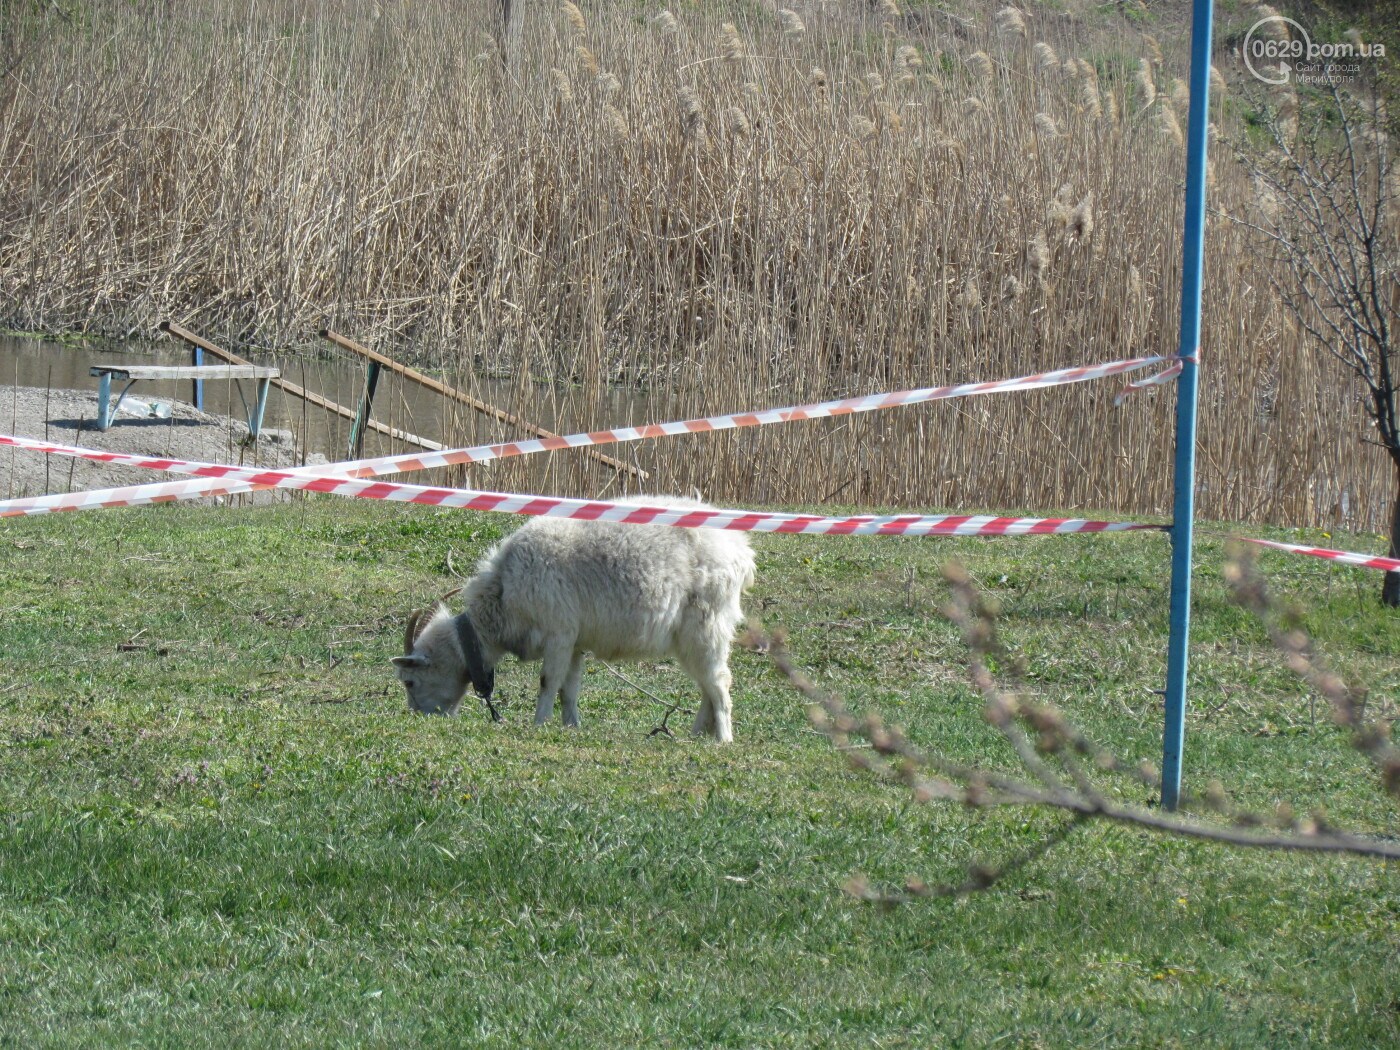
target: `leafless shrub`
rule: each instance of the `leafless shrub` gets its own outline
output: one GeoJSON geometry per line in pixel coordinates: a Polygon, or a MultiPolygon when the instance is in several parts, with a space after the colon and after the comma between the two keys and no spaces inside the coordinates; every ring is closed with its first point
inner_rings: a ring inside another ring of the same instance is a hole
{"type": "MultiPolygon", "coordinates": [[[[1126,777],[1151,792],[1160,792],[1160,775],[1149,762],[1130,763],[1087,738],[1056,708],[1005,688],[991,669],[995,663],[1013,681],[1023,674],[1022,661],[1001,643],[997,630],[998,606],[979,592],[962,568],[951,565],[945,572],[953,596],[944,612],[960,629],[969,652],[969,676],[984,700],[984,718],[998,731],[1019,764],[1020,773],[1000,773],[916,748],[899,728],[887,724],[877,712],[853,713],[840,699],[815,684],[795,666],[780,637],[762,638],[752,631],[750,643],[764,652],[793,687],[810,702],[809,719],[854,766],[907,789],[916,802],[948,801],[979,809],[1007,805],[1040,807],[1065,814],[1068,820],[1026,851],[1001,862],[971,864],[961,882],[934,886],[916,879],[897,892],[884,892],[857,876],[847,887],[858,898],[893,905],[917,897],[960,895],[984,889],[1010,871],[1025,866],[1090,821],[1106,821],[1164,834],[1214,841],[1231,846],[1400,859],[1400,843],[1347,832],[1332,826],[1321,811],[1300,819],[1286,803],[1270,815],[1232,805],[1220,783],[1211,783],[1201,795],[1185,793],[1180,804],[1199,815],[1176,815],[1122,801],[1100,784],[1106,774],[1126,777]]],[[[1259,616],[1289,667],[1329,701],[1337,724],[1352,730],[1353,746],[1374,763],[1383,792],[1400,799],[1400,753],[1390,742],[1387,727],[1365,717],[1363,698],[1323,665],[1295,612],[1280,610],[1253,569],[1248,551],[1238,551],[1226,574],[1237,602],[1259,616]]]]}
{"type": "MultiPolygon", "coordinates": [[[[1361,440],[1385,450],[1395,477],[1391,500],[1389,556],[1400,556],[1400,342],[1400,282],[1400,170],[1381,101],[1344,96],[1333,82],[1323,105],[1325,120],[1308,120],[1301,135],[1297,92],[1275,93],[1262,105],[1262,123],[1271,140],[1264,150],[1241,140],[1235,153],[1239,168],[1250,178],[1250,206],[1229,214],[1238,226],[1262,235],[1264,254],[1274,264],[1269,280],[1288,318],[1306,337],[1304,346],[1320,358],[1337,363],[1361,385],[1372,436],[1361,440]]],[[[1400,606],[1400,573],[1386,573],[1381,598],[1390,607],[1400,606]]]]}
{"type": "Polygon", "coordinates": [[[1271,598],[1260,575],[1253,570],[1252,552],[1238,543],[1233,551],[1233,560],[1226,566],[1225,577],[1237,602],[1258,616],[1290,670],[1306,681],[1329,706],[1336,724],[1351,731],[1353,746],[1368,757],[1379,772],[1381,787],[1388,794],[1400,798],[1400,752],[1391,742],[1388,724],[1367,717],[1365,692],[1348,683],[1321,660],[1303,625],[1302,610],[1293,606],[1281,606],[1271,598]]]}

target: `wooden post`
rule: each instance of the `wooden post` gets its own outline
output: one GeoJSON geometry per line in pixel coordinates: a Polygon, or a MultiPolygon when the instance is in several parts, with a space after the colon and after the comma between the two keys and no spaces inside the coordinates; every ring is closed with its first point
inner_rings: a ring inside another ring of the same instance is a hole
{"type": "Polygon", "coordinates": [[[365,423],[369,419],[372,402],[376,389],[381,367],[377,362],[369,362],[366,375],[365,390],[354,421],[352,425],[349,441],[349,454],[352,459],[362,458],[363,453],[365,423]]]}
{"type": "MultiPolygon", "coordinates": [[[[231,364],[249,365],[247,361],[217,346],[172,321],[160,322],[159,328],[231,364]]],[[[356,415],[355,411],[304,389],[298,385],[279,378],[271,380],[272,384],[299,398],[343,417],[353,419],[356,415]]],[[[387,426],[375,420],[367,419],[364,425],[369,429],[386,434],[398,440],[434,451],[442,451],[446,446],[411,433],[387,426]]]]}
{"type": "MultiPolygon", "coordinates": [[[[196,377],[193,381],[193,403],[196,410],[203,411],[203,380],[196,377]]],[[[192,349],[192,366],[199,367],[203,366],[202,348],[195,344],[192,349]]]]}
{"type": "MultiPolygon", "coordinates": [[[[559,437],[555,433],[440,382],[365,347],[351,339],[327,329],[321,329],[320,335],[338,346],[391,370],[410,380],[451,399],[467,405],[484,414],[539,437],[559,437]]],[[[640,468],[585,447],[579,451],[599,462],[643,480],[650,475],[640,468]]]]}

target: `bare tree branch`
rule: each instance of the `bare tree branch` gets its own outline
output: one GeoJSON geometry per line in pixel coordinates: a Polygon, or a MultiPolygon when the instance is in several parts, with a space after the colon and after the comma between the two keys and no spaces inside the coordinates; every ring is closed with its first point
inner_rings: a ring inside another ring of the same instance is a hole
{"type": "MultiPolygon", "coordinates": [[[[1070,819],[1029,849],[1000,864],[973,863],[963,881],[931,887],[916,879],[895,895],[872,889],[864,879],[856,878],[847,889],[862,899],[893,905],[917,897],[961,895],[987,888],[1007,873],[1026,866],[1090,821],[1101,820],[1168,834],[1242,847],[1400,859],[1400,841],[1354,834],[1331,826],[1320,811],[1300,820],[1286,803],[1271,815],[1231,806],[1220,784],[1211,784],[1203,795],[1186,794],[1182,806],[1211,814],[1225,822],[1208,822],[1201,817],[1170,814],[1114,800],[1097,785],[1088,770],[1125,775],[1154,791],[1161,791],[1158,773],[1146,762],[1134,767],[1086,738],[1053,705],[1034,703],[1000,688],[990,668],[991,661],[1016,663],[997,638],[995,605],[982,597],[962,568],[951,566],[946,572],[954,596],[944,613],[959,626],[969,650],[969,675],[985,701],[984,718],[999,731],[1029,778],[990,771],[916,748],[898,728],[887,725],[875,711],[858,715],[796,668],[780,636],[766,638],[751,629],[748,643],[766,654],[792,687],[810,702],[809,718],[852,765],[907,788],[917,802],[952,801],[974,808],[1009,805],[1046,807],[1068,813],[1070,819]],[[868,749],[854,750],[852,737],[868,742],[868,749]]],[[[1278,609],[1253,569],[1250,551],[1242,550],[1226,571],[1237,602],[1258,614],[1288,666],[1330,703],[1336,723],[1352,730],[1354,747],[1375,763],[1384,792],[1400,799],[1400,756],[1383,724],[1365,719],[1364,698],[1321,663],[1296,614],[1278,609]]]]}
{"type": "MultiPolygon", "coordinates": [[[[1383,126],[1386,119],[1380,97],[1345,94],[1332,82],[1327,103],[1310,106],[1306,130],[1297,135],[1297,115],[1281,121],[1278,109],[1261,105],[1262,123],[1272,141],[1266,150],[1241,141],[1235,157],[1262,192],[1258,222],[1231,215],[1232,220],[1262,235],[1264,246],[1275,254],[1282,276],[1271,281],[1277,296],[1311,344],[1353,371],[1367,385],[1367,407],[1381,443],[1397,470],[1397,491],[1391,517],[1390,552],[1400,554],[1400,366],[1392,338],[1400,308],[1400,209],[1396,209],[1395,146],[1383,126]]],[[[1380,596],[1385,606],[1400,607],[1400,573],[1386,573],[1380,596]]]]}

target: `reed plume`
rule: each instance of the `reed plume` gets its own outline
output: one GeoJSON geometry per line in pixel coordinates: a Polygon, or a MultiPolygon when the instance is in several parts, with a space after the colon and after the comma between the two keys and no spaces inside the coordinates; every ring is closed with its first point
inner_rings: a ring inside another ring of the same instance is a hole
{"type": "Polygon", "coordinates": [[[1157,96],[1156,86],[1152,74],[1152,68],[1150,60],[1143,58],[1134,73],[1134,79],[1135,91],[1137,95],[1139,111],[1144,111],[1149,108],[1155,103],[1157,96]]]}
{"type": "Polygon", "coordinates": [[[1102,118],[1103,112],[1099,91],[1092,82],[1086,80],[1082,83],[1080,99],[1086,115],[1095,120],[1102,118]]]}
{"type": "Polygon", "coordinates": [[[896,51],[894,61],[896,83],[907,83],[917,79],[917,72],[924,64],[917,48],[910,45],[902,45],[896,51]]]}
{"type": "Polygon", "coordinates": [[[1175,111],[1171,106],[1162,106],[1158,112],[1158,121],[1162,134],[1168,138],[1177,149],[1185,149],[1185,141],[1183,132],[1175,111]]]}
{"type": "Polygon", "coordinates": [[[733,23],[724,23],[721,27],[721,52],[726,61],[737,62],[745,56],[744,47],[737,28],[733,23]]]}
{"type": "Polygon", "coordinates": [[[1013,6],[1007,6],[1002,8],[996,13],[995,22],[998,33],[1026,37],[1026,29],[1023,12],[1013,6]]]}
{"type": "Polygon", "coordinates": [[[677,98],[680,110],[682,131],[686,138],[699,141],[703,139],[705,132],[704,113],[697,88],[692,84],[682,84],[677,90],[677,98]]]}
{"type": "Polygon", "coordinates": [[[553,79],[556,95],[561,103],[570,104],[574,103],[574,96],[570,79],[564,71],[556,67],[550,71],[553,79]]]}
{"type": "Polygon", "coordinates": [[[965,310],[972,311],[980,309],[983,304],[979,283],[975,276],[967,279],[963,284],[959,297],[959,303],[965,310]]]}
{"type": "Polygon", "coordinates": [[[1172,106],[1176,109],[1178,114],[1184,116],[1189,112],[1190,98],[1190,92],[1187,83],[1179,77],[1174,77],[1172,81],[1169,95],[1172,106]]]}
{"type": "Polygon", "coordinates": [[[560,7],[573,32],[579,36],[587,35],[587,23],[580,9],[572,0],[561,0],[560,7]]]}
{"type": "Polygon", "coordinates": [[[1026,256],[1028,268],[1033,278],[1041,285],[1045,282],[1050,264],[1050,252],[1044,230],[1036,232],[1028,244],[1026,256]]]}
{"type": "Polygon", "coordinates": [[[628,129],[626,119],[618,108],[609,103],[603,106],[602,113],[602,126],[607,136],[615,146],[628,138],[628,129]]]}
{"type": "Polygon", "coordinates": [[[1091,190],[1070,212],[1067,228],[1067,235],[1070,240],[1080,242],[1086,242],[1092,238],[1094,230],[1094,219],[1092,203],[1093,194],[1091,190]]]}
{"type": "Polygon", "coordinates": [[[795,38],[804,35],[806,31],[805,24],[799,15],[793,10],[784,8],[779,10],[778,14],[782,27],[783,36],[790,38],[795,38]]]}

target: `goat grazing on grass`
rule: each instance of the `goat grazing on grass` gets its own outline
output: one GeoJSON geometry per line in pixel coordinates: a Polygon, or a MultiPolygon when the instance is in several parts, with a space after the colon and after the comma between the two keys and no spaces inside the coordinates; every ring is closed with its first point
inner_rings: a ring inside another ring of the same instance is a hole
{"type": "MultiPolygon", "coordinates": [[[[506,654],[543,663],[534,722],[541,725],[551,719],[556,695],[561,699],[564,725],[579,725],[578,699],[585,651],[609,661],[674,657],[699,687],[703,698],[692,729],[726,743],[732,740],[729,653],[733,632],[742,618],[741,593],[753,582],[754,562],[746,534],[714,530],[535,517],[488,553],[464,588],[465,610],[455,617],[440,602],[432,613],[416,612],[408,622],[404,655],[393,658],[413,711],[454,715],[470,685],[491,708],[495,666],[506,654]]],[[[687,509],[707,509],[704,503],[672,497],[637,497],[641,504],[687,509]]]]}

